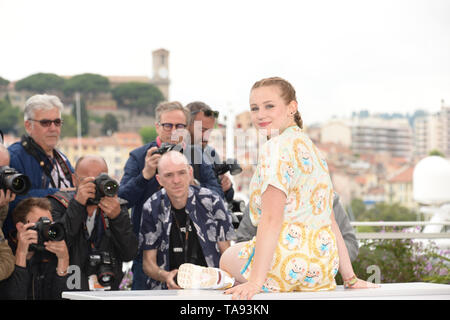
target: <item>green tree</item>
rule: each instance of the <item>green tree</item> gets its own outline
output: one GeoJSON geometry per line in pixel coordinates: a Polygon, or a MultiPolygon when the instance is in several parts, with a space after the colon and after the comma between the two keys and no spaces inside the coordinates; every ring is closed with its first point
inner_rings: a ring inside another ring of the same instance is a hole
{"type": "Polygon", "coordinates": [[[61,137],[76,137],[77,135],[77,123],[76,118],[72,115],[68,114],[70,115],[63,115],[63,118],[64,122],[61,128],[61,137]]]}
{"type": "Polygon", "coordinates": [[[1,77],[0,78],[0,89],[3,89],[7,87],[10,82],[10,81],[1,77]]]}
{"type": "MultiPolygon", "coordinates": [[[[80,109],[81,129],[81,135],[84,136],[88,135],[89,131],[89,116],[88,112],[86,108],[84,99],[80,98],[80,109]]],[[[77,112],[76,103],[75,103],[72,110],[72,114],[75,119],[76,122],[77,120],[77,112]]]]}
{"type": "Polygon", "coordinates": [[[119,127],[117,118],[112,114],[111,113],[107,113],[104,118],[103,123],[102,129],[101,130],[103,134],[108,135],[106,134],[111,134],[118,131],[119,127]]]}
{"type": "Polygon", "coordinates": [[[110,92],[110,84],[108,78],[100,75],[96,74],[85,73],[85,74],[76,75],[67,80],[63,88],[64,95],[67,97],[72,97],[75,92],[79,92],[85,97],[91,96],[103,92],[110,92]]]}
{"type": "Polygon", "coordinates": [[[121,84],[112,90],[113,97],[117,102],[119,106],[130,109],[137,114],[146,114],[152,116],[156,113],[154,111],[159,102],[164,101],[164,97],[160,90],[155,86],[151,84],[145,83],[130,82],[128,83],[121,84]]]}
{"type": "Polygon", "coordinates": [[[366,212],[366,207],[364,203],[361,199],[355,198],[354,200],[353,198],[350,205],[356,221],[361,221],[361,219],[360,218],[364,216],[366,212]]]}
{"type": "Polygon", "coordinates": [[[158,135],[156,131],[155,127],[142,127],[139,131],[139,133],[141,136],[144,144],[148,143],[155,140],[158,135]]]}
{"type": "Polygon", "coordinates": [[[49,73],[37,73],[16,82],[15,87],[16,91],[21,91],[26,90],[39,93],[44,93],[50,91],[61,91],[64,85],[65,81],[63,78],[55,74],[49,73]]]}
{"type": "Polygon", "coordinates": [[[429,153],[429,156],[438,156],[446,158],[445,157],[444,153],[443,153],[440,151],[436,149],[433,150],[432,149],[429,153]]]}
{"type": "Polygon", "coordinates": [[[12,106],[8,99],[3,99],[5,100],[0,100],[0,127],[4,133],[11,132],[17,134],[18,132],[18,124],[21,118],[22,114],[19,108],[12,106]]]}

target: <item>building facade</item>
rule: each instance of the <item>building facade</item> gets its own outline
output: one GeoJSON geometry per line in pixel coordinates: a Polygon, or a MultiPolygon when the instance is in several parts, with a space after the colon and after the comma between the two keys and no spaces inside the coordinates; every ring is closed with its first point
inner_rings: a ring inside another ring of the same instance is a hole
{"type": "Polygon", "coordinates": [[[450,158],[450,106],[446,106],[443,100],[441,102],[441,110],[437,113],[417,118],[414,123],[415,156],[420,159],[428,155],[431,151],[435,150],[443,153],[445,157],[450,158]]]}

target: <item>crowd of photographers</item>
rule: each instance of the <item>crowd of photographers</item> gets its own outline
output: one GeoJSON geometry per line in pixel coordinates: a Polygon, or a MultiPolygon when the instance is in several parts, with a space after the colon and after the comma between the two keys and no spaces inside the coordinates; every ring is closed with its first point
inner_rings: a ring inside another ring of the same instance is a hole
{"type": "MultiPolygon", "coordinates": [[[[214,127],[218,113],[202,102],[193,102],[184,107],[179,102],[164,102],[155,109],[157,139],[130,152],[120,183],[108,176],[108,165],[102,157],[87,154],[76,161],[75,169],[65,155],[56,148],[60,136],[62,123],[61,114],[63,106],[58,97],[44,94],[33,96],[27,100],[24,112],[24,126],[27,134],[6,149],[0,142],[0,299],[62,299],[62,291],[79,290],[118,290],[123,276],[122,263],[132,261],[132,290],[177,288],[177,270],[180,264],[187,262],[210,267],[217,267],[221,253],[230,246],[230,241],[251,238],[257,230],[245,223],[241,224],[234,211],[245,212],[245,203],[234,200],[234,191],[229,175],[239,174],[242,170],[236,161],[231,159],[223,163],[215,150],[208,145],[209,134],[214,127]]],[[[358,249],[356,239],[345,213],[341,209],[343,222],[341,229],[352,259],[356,257],[358,249]]]]}

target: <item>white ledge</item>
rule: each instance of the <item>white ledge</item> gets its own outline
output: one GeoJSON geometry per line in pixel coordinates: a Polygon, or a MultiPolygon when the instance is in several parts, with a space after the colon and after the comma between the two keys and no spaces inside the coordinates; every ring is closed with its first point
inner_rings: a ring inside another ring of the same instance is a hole
{"type": "MultiPolygon", "coordinates": [[[[344,289],[343,286],[339,286],[334,290],[330,291],[312,292],[267,293],[261,293],[254,296],[252,300],[349,300],[347,299],[356,300],[360,299],[369,300],[396,300],[400,299],[415,300],[450,300],[450,285],[427,283],[397,283],[395,284],[380,284],[380,288],[372,289],[344,289]]],[[[67,299],[80,300],[231,300],[231,296],[223,294],[222,290],[141,290],[137,291],[96,291],[98,292],[81,291],[63,292],[62,297],[67,299]]]]}

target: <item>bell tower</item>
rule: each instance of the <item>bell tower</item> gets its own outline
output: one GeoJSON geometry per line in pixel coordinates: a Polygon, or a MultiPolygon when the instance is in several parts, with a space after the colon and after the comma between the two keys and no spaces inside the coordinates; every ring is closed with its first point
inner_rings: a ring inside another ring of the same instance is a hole
{"type": "Polygon", "coordinates": [[[152,52],[153,64],[153,74],[152,83],[160,89],[164,96],[167,101],[169,100],[169,86],[170,82],[169,77],[169,51],[164,49],[159,49],[152,52]]]}

